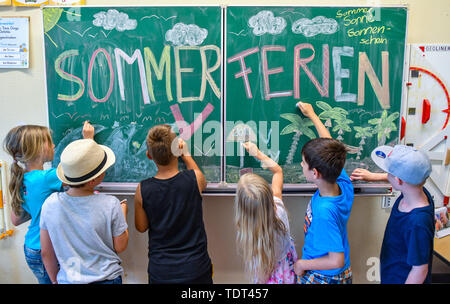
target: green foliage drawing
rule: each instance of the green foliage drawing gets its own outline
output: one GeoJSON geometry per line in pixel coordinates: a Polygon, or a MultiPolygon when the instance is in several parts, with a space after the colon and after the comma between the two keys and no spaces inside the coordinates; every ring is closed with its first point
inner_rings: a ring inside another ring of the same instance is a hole
{"type": "Polygon", "coordinates": [[[360,159],[361,153],[362,155],[363,146],[365,143],[365,139],[373,136],[373,131],[372,127],[363,127],[355,126],[354,129],[356,131],[355,138],[361,138],[359,145],[358,151],[356,159],[360,159]]]}
{"type": "Polygon", "coordinates": [[[332,130],[334,132],[336,132],[337,131],[339,136],[335,139],[342,141],[341,140],[345,139],[341,136],[345,133],[343,132],[351,132],[351,128],[349,125],[353,123],[353,121],[344,117],[346,118],[339,119],[335,121],[335,125],[332,130]]]}
{"type": "Polygon", "coordinates": [[[295,133],[288,155],[286,159],[286,164],[292,164],[297,147],[299,139],[300,139],[301,135],[305,135],[311,139],[317,138],[313,130],[308,127],[314,126],[312,122],[309,118],[302,119],[299,115],[291,113],[284,113],[279,116],[291,122],[292,123],[288,125],[281,131],[280,135],[284,135],[292,133],[295,133]]]}
{"type": "Polygon", "coordinates": [[[368,121],[369,124],[374,125],[373,134],[377,134],[378,145],[383,145],[386,143],[386,139],[390,138],[390,133],[397,130],[397,125],[396,127],[395,121],[399,116],[399,112],[395,112],[389,115],[388,116],[388,111],[384,110],[380,118],[375,118],[368,121]]]}
{"type": "Polygon", "coordinates": [[[317,107],[318,107],[323,110],[318,116],[321,120],[326,120],[324,124],[327,127],[332,127],[332,123],[331,120],[341,120],[345,118],[346,118],[349,113],[344,109],[339,107],[331,107],[328,103],[321,101],[317,101],[316,103],[317,107]]]}

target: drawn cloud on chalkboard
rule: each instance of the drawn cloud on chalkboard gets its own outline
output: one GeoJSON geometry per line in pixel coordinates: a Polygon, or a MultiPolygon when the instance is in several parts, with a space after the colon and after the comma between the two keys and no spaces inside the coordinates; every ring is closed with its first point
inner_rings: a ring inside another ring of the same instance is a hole
{"type": "Polygon", "coordinates": [[[304,18],[299,19],[294,22],[292,26],[292,32],[295,34],[302,34],[306,37],[312,37],[319,34],[332,34],[336,32],[338,28],[338,24],[336,20],[324,17],[325,16],[317,16],[312,19],[304,18]]]}
{"type": "Polygon", "coordinates": [[[258,13],[258,14],[251,17],[248,22],[249,27],[253,28],[253,35],[260,36],[267,33],[274,35],[281,34],[285,28],[287,23],[283,17],[275,17],[272,11],[263,10],[258,13]]]}
{"type": "Polygon", "coordinates": [[[130,17],[126,14],[118,11],[114,9],[110,9],[106,12],[102,11],[94,15],[93,25],[98,27],[102,27],[106,30],[111,30],[115,29],[120,32],[128,30],[134,30],[137,26],[137,20],[128,18],[130,17]]]}
{"type": "Polygon", "coordinates": [[[206,38],[208,34],[208,30],[201,28],[194,24],[189,24],[187,25],[181,22],[174,25],[172,29],[168,30],[165,35],[165,40],[171,43],[176,46],[196,46],[202,44],[206,38]]]}

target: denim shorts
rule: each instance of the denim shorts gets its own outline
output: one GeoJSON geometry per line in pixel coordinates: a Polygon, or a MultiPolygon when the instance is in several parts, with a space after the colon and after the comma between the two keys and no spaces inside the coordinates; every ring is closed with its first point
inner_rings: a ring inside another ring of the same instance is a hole
{"type": "Polygon", "coordinates": [[[90,284],[122,284],[122,278],[119,274],[119,276],[112,280],[97,281],[90,284]]]}
{"type": "Polygon", "coordinates": [[[52,283],[45,269],[41,256],[41,250],[37,250],[29,248],[25,245],[24,246],[25,259],[29,267],[37,279],[39,284],[52,284],[52,283]]]}

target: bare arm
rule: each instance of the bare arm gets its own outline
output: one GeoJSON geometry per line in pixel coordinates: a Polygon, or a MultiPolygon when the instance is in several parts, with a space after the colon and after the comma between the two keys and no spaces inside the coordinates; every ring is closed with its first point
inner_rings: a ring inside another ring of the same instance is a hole
{"type": "Polygon", "coordinates": [[[185,163],[188,170],[194,170],[196,176],[198,187],[200,194],[206,189],[207,183],[206,179],[203,174],[202,172],[190,154],[187,148],[187,144],[180,137],[179,142],[179,148],[181,151],[181,157],[184,162],[185,163]]]}
{"type": "Polygon", "coordinates": [[[345,256],[343,252],[329,252],[328,255],[319,258],[308,260],[303,259],[299,259],[294,265],[294,270],[296,274],[300,276],[304,274],[305,271],[310,270],[323,270],[336,269],[341,268],[345,266],[345,256]]]}
{"type": "Polygon", "coordinates": [[[134,201],[135,201],[135,226],[138,231],[142,233],[147,231],[149,227],[148,219],[144,209],[143,208],[143,203],[141,193],[140,184],[139,184],[136,190],[134,201]]]}
{"type": "Polygon", "coordinates": [[[350,177],[351,180],[354,181],[359,180],[371,182],[380,181],[388,182],[388,174],[386,173],[374,173],[362,168],[356,168],[352,173],[350,177]]]}
{"type": "Polygon", "coordinates": [[[31,217],[29,213],[28,213],[24,210],[22,210],[20,215],[18,217],[13,210],[13,212],[11,212],[11,221],[14,226],[18,226],[26,222],[31,219],[31,217]]]}
{"type": "Polygon", "coordinates": [[[428,264],[424,264],[424,265],[417,266],[413,266],[409,273],[406,282],[405,280],[405,284],[422,284],[425,280],[428,273],[428,264]]]}
{"type": "MultiPolygon", "coordinates": [[[[117,253],[121,253],[122,252],[127,248],[129,236],[127,228],[122,234],[116,237],[113,237],[113,243],[114,249],[117,253]]],[[[127,205],[126,200],[122,200],[120,205],[125,218],[125,221],[127,221],[127,213],[128,209],[127,205]]]]}
{"type": "Polygon", "coordinates": [[[273,173],[272,182],[272,187],[273,195],[281,199],[282,199],[283,177],[283,171],[281,167],[273,160],[259,150],[255,144],[251,142],[243,143],[244,148],[248,151],[250,155],[256,158],[261,161],[261,165],[268,168],[273,173]]]}
{"type": "Polygon", "coordinates": [[[52,243],[47,230],[41,229],[40,230],[41,253],[42,259],[46,270],[52,283],[57,285],[57,276],[59,269],[58,265],[58,261],[56,257],[52,243]]]}
{"type": "Polygon", "coordinates": [[[300,102],[298,102],[297,105],[304,115],[310,119],[313,123],[318,133],[321,138],[332,138],[328,130],[314,111],[314,110],[311,104],[300,102]]]}

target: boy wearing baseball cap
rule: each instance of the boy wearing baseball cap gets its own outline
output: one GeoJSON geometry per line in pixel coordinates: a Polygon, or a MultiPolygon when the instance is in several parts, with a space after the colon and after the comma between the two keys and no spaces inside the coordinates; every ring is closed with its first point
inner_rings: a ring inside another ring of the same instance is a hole
{"type": "Polygon", "coordinates": [[[52,283],[69,283],[84,284],[91,283],[122,284],[123,269],[118,254],[126,249],[128,241],[128,227],[126,221],[127,208],[126,203],[121,203],[116,197],[103,194],[94,194],[94,188],[101,183],[108,168],[114,164],[115,158],[114,152],[110,148],[96,143],[93,139],[93,128],[89,123],[85,123],[82,133],[91,132],[91,136],[84,136],[88,139],[77,140],[69,144],[61,154],[61,161],[57,169],[57,177],[70,188],[66,192],[54,193],[45,201],[41,211],[40,230],[42,257],[44,264],[52,283]]]}
{"type": "Polygon", "coordinates": [[[411,283],[416,284],[431,283],[431,273],[434,231],[434,203],[430,194],[423,186],[431,171],[431,162],[426,154],[412,147],[403,145],[396,145],[395,147],[381,146],[372,151],[371,156],[376,165],[387,173],[373,173],[363,169],[355,169],[351,176],[351,180],[378,181],[389,181],[394,189],[402,193],[394,204],[386,227],[380,255],[381,284],[396,284],[411,283]]]}

